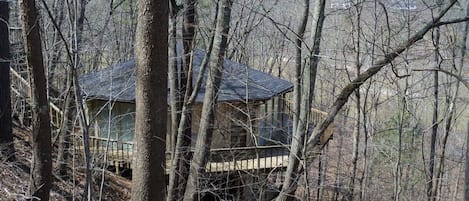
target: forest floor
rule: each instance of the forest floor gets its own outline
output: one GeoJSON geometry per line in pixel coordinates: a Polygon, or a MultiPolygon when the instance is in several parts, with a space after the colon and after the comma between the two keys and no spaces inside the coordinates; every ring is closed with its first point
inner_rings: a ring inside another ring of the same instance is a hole
{"type": "MultiPolygon", "coordinates": [[[[0,156],[0,201],[19,200],[24,200],[28,199],[29,172],[31,161],[31,145],[30,143],[31,129],[15,126],[13,130],[14,134],[14,143],[16,160],[13,162],[6,161],[4,156],[0,156]]],[[[51,200],[82,200],[84,189],[84,167],[79,166],[74,168],[69,164],[69,179],[63,179],[57,175],[57,171],[54,162],[53,173],[53,185],[51,193],[51,200]]],[[[101,200],[130,200],[130,189],[131,183],[128,179],[114,175],[113,173],[106,171],[101,200]]],[[[97,200],[99,199],[102,174],[100,169],[97,169],[93,175],[93,197],[97,200]]],[[[58,151],[54,149],[55,153],[58,151]]]]}

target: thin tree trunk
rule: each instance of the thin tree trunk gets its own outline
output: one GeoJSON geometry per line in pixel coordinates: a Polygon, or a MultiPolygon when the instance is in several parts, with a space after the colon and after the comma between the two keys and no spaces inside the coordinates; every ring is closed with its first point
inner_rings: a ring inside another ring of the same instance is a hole
{"type": "Polygon", "coordinates": [[[10,53],[9,32],[9,28],[8,24],[9,20],[9,3],[6,1],[0,1],[0,76],[0,134],[0,155],[13,162],[14,158],[13,136],[12,131],[11,107],[10,86],[10,62],[11,58],[10,53]]]}
{"type": "MultiPolygon", "coordinates": [[[[59,35],[60,30],[56,29],[55,28],[52,38],[52,50],[49,55],[50,60],[48,62],[48,82],[49,90],[54,87],[50,87],[52,86],[60,86],[61,82],[55,83],[51,82],[55,79],[56,72],[60,72],[57,68],[60,59],[62,54],[62,49],[63,47],[61,43],[61,39],[59,35]]],[[[54,10],[55,18],[57,21],[56,23],[58,27],[62,27],[61,26],[64,20],[64,1],[56,1],[56,3],[54,6],[54,10]]],[[[55,88],[59,90],[66,89],[68,85],[65,85],[63,89],[55,88]]]]}
{"type": "MultiPolygon", "coordinates": [[[[187,152],[187,148],[184,148],[182,144],[184,143],[185,133],[185,126],[190,126],[187,122],[191,112],[192,106],[200,89],[207,65],[210,60],[210,56],[212,51],[215,31],[213,31],[208,45],[208,49],[204,58],[200,66],[199,74],[191,92],[190,96],[186,93],[183,101],[181,101],[182,107],[180,111],[180,117],[177,118],[179,124],[175,126],[176,132],[171,134],[175,134],[177,136],[172,136],[172,140],[174,148],[172,149],[174,153],[172,155],[171,160],[171,165],[169,173],[169,177],[168,194],[167,200],[170,201],[177,199],[181,199],[184,194],[184,191],[186,182],[180,183],[177,185],[179,178],[178,177],[184,176],[186,181],[188,176],[188,169],[186,175],[178,175],[180,171],[176,169],[183,156],[184,152],[187,152]]],[[[213,26],[216,26],[216,22],[218,13],[218,4],[215,15],[216,16],[214,21],[213,26]]],[[[188,168],[190,165],[188,162],[187,164],[188,168]]],[[[171,4],[176,5],[175,2],[171,4]]],[[[191,160],[191,158],[184,160],[191,160]]],[[[175,78],[178,75],[174,75],[175,78]]],[[[176,71],[173,73],[177,73],[176,71]]]]}
{"type": "MultiPolygon", "coordinates": [[[[315,4],[312,20],[312,32],[313,46],[310,53],[310,61],[309,67],[304,69],[302,85],[300,91],[301,98],[300,103],[295,103],[301,105],[300,111],[290,151],[289,161],[285,175],[285,179],[280,193],[276,200],[279,201],[292,200],[295,191],[298,184],[297,179],[298,178],[297,173],[301,151],[304,151],[304,141],[308,129],[309,119],[308,115],[309,115],[312,102],[314,95],[314,91],[317,68],[319,61],[318,55],[320,50],[320,44],[324,19],[325,0],[317,0],[315,4]]],[[[304,2],[309,6],[309,0],[304,2]]],[[[307,12],[309,14],[309,8],[307,12]]]]}
{"type": "Polygon", "coordinates": [[[307,114],[310,100],[307,100],[308,103],[301,104],[302,97],[309,98],[310,86],[310,69],[302,69],[302,47],[304,34],[308,21],[310,4],[310,0],[304,0],[304,8],[300,25],[295,42],[296,47],[295,68],[294,96],[293,130],[292,141],[289,158],[289,163],[285,175],[285,179],[282,185],[282,189],[276,201],[286,200],[293,196],[288,192],[289,186],[296,185],[298,178],[295,173],[298,168],[301,151],[300,147],[303,145],[306,131],[305,130],[305,124],[307,120],[307,115],[300,116],[302,110],[303,114],[307,114]],[[307,93],[303,94],[303,89],[307,93]]]}
{"type": "Polygon", "coordinates": [[[406,111],[406,101],[405,94],[407,94],[408,85],[408,81],[406,78],[405,85],[403,95],[400,99],[401,107],[399,112],[398,129],[398,151],[397,155],[398,155],[396,164],[394,183],[394,200],[399,201],[402,190],[401,184],[402,172],[402,150],[403,144],[402,140],[403,136],[405,119],[404,118],[406,111]]]}
{"type": "MultiPolygon", "coordinates": [[[[428,201],[433,200],[433,196],[436,192],[433,192],[434,172],[435,165],[436,143],[438,132],[438,101],[438,94],[439,80],[438,71],[435,71],[433,81],[433,99],[434,97],[433,104],[432,129],[431,135],[430,154],[430,159],[428,168],[428,174],[427,191],[428,201]]],[[[435,61],[438,65],[437,68],[440,69],[439,54],[439,39],[440,35],[439,28],[436,28],[435,33],[434,39],[435,53],[435,61]]]]}
{"type": "MultiPolygon", "coordinates": [[[[302,63],[302,48],[304,37],[304,35],[308,21],[310,4],[310,0],[304,0],[304,10],[302,14],[301,23],[296,34],[295,45],[296,52],[295,59],[295,70],[293,98],[294,100],[293,124],[293,133],[297,133],[296,130],[299,119],[300,112],[300,108],[302,81],[303,74],[302,63]]],[[[296,139],[291,139],[294,141],[296,139]]]]}
{"type": "Polygon", "coordinates": [[[92,176],[91,163],[91,155],[89,141],[89,129],[85,114],[83,103],[83,99],[80,86],[78,81],[78,77],[77,70],[81,65],[81,50],[82,36],[84,25],[85,13],[86,9],[87,1],[83,0],[74,0],[74,13],[73,28],[74,32],[72,33],[73,37],[73,46],[72,46],[75,51],[73,51],[73,63],[72,70],[69,71],[69,75],[72,79],[72,83],[74,91],[75,101],[77,112],[79,115],[80,122],[80,126],[82,131],[82,138],[84,149],[85,171],[86,178],[85,179],[85,183],[84,196],[86,196],[86,200],[91,201],[93,200],[92,176]]]}
{"type": "Polygon", "coordinates": [[[468,150],[469,144],[469,119],[467,123],[466,139],[466,143],[465,160],[465,171],[464,188],[464,199],[465,201],[469,201],[469,148],[468,150]]]}
{"type": "Polygon", "coordinates": [[[68,149],[70,144],[70,137],[72,130],[73,126],[74,110],[73,103],[74,97],[72,81],[73,77],[67,76],[67,89],[65,99],[63,106],[63,113],[59,135],[59,140],[57,157],[58,169],[59,174],[62,178],[66,178],[67,173],[67,169],[68,159],[70,154],[68,149]]]}
{"type": "MultiPolygon", "coordinates": [[[[182,29],[183,41],[182,70],[181,82],[182,86],[181,89],[181,93],[184,93],[184,100],[183,104],[188,101],[193,90],[192,83],[193,76],[192,75],[192,61],[194,45],[195,34],[196,18],[196,11],[195,6],[196,0],[184,0],[183,21],[183,25],[182,29]]],[[[192,134],[192,113],[190,108],[185,114],[187,120],[182,124],[181,124],[183,131],[182,153],[182,157],[178,158],[181,161],[177,161],[178,184],[183,184],[187,182],[187,178],[189,174],[190,161],[192,156],[191,152],[192,134]]],[[[177,192],[177,197],[184,197],[185,185],[181,185],[177,192]]]]}
{"type": "Polygon", "coordinates": [[[168,0],[162,0],[154,1],[148,0],[138,0],[138,20],[136,36],[136,53],[137,63],[136,76],[137,80],[136,87],[136,114],[133,163],[132,196],[132,200],[138,201],[153,200],[164,200],[166,187],[165,166],[165,149],[167,102],[167,79],[168,57],[168,0]]]}
{"type": "MultiPolygon", "coordinates": [[[[439,159],[437,168],[435,173],[436,179],[433,183],[432,190],[432,201],[435,201],[438,196],[438,192],[437,191],[439,184],[444,162],[447,142],[449,136],[453,118],[456,109],[456,99],[457,101],[460,86],[460,82],[458,79],[456,82],[456,87],[452,99],[449,103],[448,114],[446,117],[445,126],[445,134],[443,138],[441,151],[439,159]]],[[[466,48],[467,36],[469,29],[469,22],[466,22],[464,26],[463,37],[461,41],[460,55],[458,74],[461,77],[464,66],[464,58],[466,54],[466,48]]],[[[466,9],[466,16],[469,16],[469,3],[466,9]]]]}
{"type": "MultiPolygon", "coordinates": [[[[168,53],[169,57],[168,71],[168,75],[170,87],[170,113],[171,121],[170,142],[171,160],[175,160],[178,161],[174,164],[178,164],[179,160],[176,157],[178,128],[181,117],[182,103],[182,98],[180,94],[179,85],[178,86],[179,80],[177,62],[178,59],[177,54],[177,43],[176,39],[177,33],[177,15],[179,8],[175,0],[171,0],[170,7],[169,43],[168,53]]],[[[177,165],[170,165],[167,197],[166,201],[175,201],[177,198],[178,189],[177,188],[181,186],[178,182],[180,174],[178,172],[177,165]]]]}
{"type": "Polygon", "coordinates": [[[224,59],[227,46],[227,39],[229,32],[231,16],[231,12],[233,1],[231,0],[222,0],[219,8],[216,27],[214,42],[213,56],[210,60],[210,69],[207,76],[206,90],[204,99],[197,138],[194,155],[191,161],[190,167],[190,171],[184,196],[184,201],[192,201],[197,200],[198,186],[198,181],[200,176],[203,172],[206,161],[207,161],[214,127],[213,126],[215,115],[216,104],[218,97],[218,92],[221,80],[224,59]]]}
{"type": "Polygon", "coordinates": [[[39,17],[34,0],[20,0],[21,15],[23,23],[23,35],[25,47],[27,66],[31,73],[30,78],[31,82],[33,124],[32,143],[32,153],[33,155],[31,169],[31,180],[29,192],[31,196],[47,201],[50,197],[49,193],[52,185],[51,173],[52,169],[51,146],[51,133],[48,98],[46,86],[47,86],[44,68],[42,49],[41,39],[39,27],[39,17]]]}
{"type": "Polygon", "coordinates": [[[435,27],[447,23],[440,23],[441,19],[456,2],[456,0],[452,0],[445,6],[439,14],[407,40],[399,45],[391,52],[387,54],[359,76],[353,80],[341,90],[334,103],[327,117],[320,126],[311,136],[308,140],[306,151],[307,155],[307,161],[306,162],[308,166],[314,161],[324,147],[329,141],[334,133],[331,132],[325,132],[334,120],[336,116],[348,100],[349,96],[354,92],[356,88],[362,85],[366,81],[372,77],[401,54],[404,51],[423,38],[424,35],[430,30],[435,27]]]}
{"type": "MultiPolygon", "coordinates": [[[[57,157],[58,169],[59,175],[64,179],[66,175],[67,162],[69,155],[68,151],[69,145],[69,135],[71,134],[72,120],[74,113],[72,107],[74,98],[73,93],[72,84],[72,78],[68,72],[65,80],[63,88],[66,92],[64,99],[63,106],[63,112],[62,119],[58,135],[59,140],[57,157]]],[[[55,28],[53,39],[53,48],[51,55],[50,54],[51,60],[49,63],[48,80],[49,91],[54,86],[59,86],[60,81],[54,85],[52,81],[57,70],[58,63],[62,53],[60,48],[64,48],[60,44],[61,40],[60,35],[61,30],[55,28]]],[[[50,19],[59,27],[59,29],[64,20],[63,1],[57,1],[58,5],[54,8],[57,19],[58,20],[50,19]]]]}
{"type": "MultiPolygon", "coordinates": [[[[353,138],[353,145],[352,166],[353,164],[350,189],[350,193],[353,199],[355,188],[355,180],[360,178],[357,178],[358,161],[359,155],[359,150],[361,130],[361,103],[360,86],[355,90],[356,104],[356,116],[357,122],[356,120],[355,130],[353,138]]],[[[360,55],[361,37],[361,21],[362,7],[361,2],[357,2],[356,9],[357,15],[356,13],[357,20],[356,32],[357,32],[356,36],[355,47],[355,67],[357,78],[360,74],[361,68],[360,55]]],[[[358,194],[361,195],[361,185],[360,185],[358,194]]]]}
{"type": "MultiPolygon", "coordinates": [[[[466,139],[466,143],[465,162],[465,170],[464,189],[464,199],[465,201],[469,201],[469,147],[469,119],[467,123],[466,139]]],[[[465,53],[466,49],[467,33],[468,35],[469,27],[469,22],[466,22],[465,24],[462,43],[463,45],[461,48],[461,53],[465,53]]],[[[462,68],[464,64],[464,57],[461,57],[460,64],[462,68]]],[[[466,8],[466,15],[469,15],[469,2],[466,8]]]]}

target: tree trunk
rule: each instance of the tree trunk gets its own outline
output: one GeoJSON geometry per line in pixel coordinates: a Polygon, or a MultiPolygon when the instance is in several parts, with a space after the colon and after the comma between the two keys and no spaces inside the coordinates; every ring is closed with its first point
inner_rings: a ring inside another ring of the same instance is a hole
{"type": "Polygon", "coordinates": [[[304,97],[308,98],[310,89],[309,69],[302,69],[302,46],[304,38],[304,34],[308,20],[310,3],[310,0],[304,0],[304,10],[302,16],[300,27],[299,26],[295,42],[296,47],[295,64],[295,68],[294,97],[293,131],[291,148],[289,158],[289,163],[285,175],[285,179],[282,185],[282,188],[280,193],[276,200],[281,201],[287,200],[289,197],[293,196],[289,190],[291,185],[296,185],[298,179],[296,173],[298,168],[301,151],[301,146],[303,145],[306,133],[305,128],[305,124],[308,120],[306,115],[299,115],[302,114],[309,114],[307,113],[309,106],[309,98],[306,103],[302,101],[304,97]],[[304,91],[308,93],[302,93],[304,91]]]}
{"type": "Polygon", "coordinates": [[[469,119],[467,123],[466,140],[466,146],[465,159],[466,157],[465,164],[465,172],[464,189],[464,199],[465,201],[469,201],[469,148],[468,150],[469,144],[469,119]]]}
{"type": "Polygon", "coordinates": [[[75,111],[74,102],[75,97],[73,92],[72,77],[69,75],[67,78],[67,85],[66,92],[65,101],[63,105],[63,114],[59,134],[59,140],[57,158],[59,176],[65,179],[67,175],[67,166],[69,155],[70,136],[72,132],[73,126],[73,120],[75,116],[73,111],[75,111]]]}
{"type": "Polygon", "coordinates": [[[93,190],[92,186],[93,184],[91,164],[91,154],[89,140],[89,129],[85,114],[85,110],[83,104],[83,99],[79,82],[78,81],[78,76],[77,69],[81,67],[81,53],[82,39],[87,1],[85,0],[75,0],[75,14],[73,20],[74,29],[73,36],[73,64],[72,68],[69,72],[69,75],[72,79],[72,83],[71,88],[73,85],[76,107],[76,111],[79,116],[79,120],[82,133],[82,138],[84,150],[85,170],[86,177],[85,182],[84,196],[86,196],[86,200],[91,201],[93,200],[93,190]]]}
{"type": "MultiPolygon", "coordinates": [[[[356,110],[356,120],[355,131],[353,134],[353,142],[352,165],[352,174],[350,188],[350,193],[353,199],[355,191],[355,180],[361,180],[363,179],[357,178],[357,174],[359,154],[360,144],[361,128],[361,100],[360,89],[359,87],[355,90],[356,104],[355,102],[356,110]]],[[[356,27],[354,27],[356,33],[356,38],[352,32],[352,37],[355,41],[354,40],[355,54],[355,64],[356,76],[358,77],[360,74],[362,64],[360,60],[361,54],[361,48],[360,50],[361,42],[361,33],[362,35],[361,25],[362,3],[361,1],[357,1],[356,10],[356,27]]],[[[357,188],[360,190],[357,194],[361,195],[361,188],[357,188]]]]}
{"type": "MultiPolygon", "coordinates": [[[[455,115],[456,109],[456,100],[458,99],[458,95],[461,81],[457,80],[456,83],[456,88],[454,94],[450,103],[449,102],[448,114],[446,118],[445,125],[445,133],[442,144],[443,145],[438,164],[436,171],[436,181],[433,182],[433,200],[436,200],[436,197],[438,197],[437,190],[440,179],[442,172],[447,143],[450,131],[452,125],[452,121],[455,115]]],[[[464,59],[466,55],[467,39],[467,35],[469,31],[469,22],[465,22],[464,27],[462,34],[462,39],[460,44],[461,46],[460,51],[459,68],[457,74],[461,77],[463,72],[464,66],[464,59]]],[[[466,183],[465,188],[465,200],[469,200],[468,187],[466,183]]],[[[469,17],[469,2],[466,6],[466,17],[469,17]]],[[[467,147],[468,143],[466,146],[466,165],[468,162],[467,147]]],[[[466,166],[466,181],[467,183],[467,173],[469,173],[466,166]]],[[[469,137],[469,121],[468,124],[468,136],[465,138],[469,137]]],[[[469,138],[467,142],[469,143],[469,138]]]]}
{"type": "Polygon", "coordinates": [[[136,36],[136,61],[137,65],[136,70],[136,114],[133,162],[132,199],[136,201],[155,200],[164,200],[166,184],[165,171],[165,149],[167,102],[167,79],[168,57],[168,0],[162,0],[154,1],[146,0],[138,0],[138,20],[136,36]]]}
{"type": "Polygon", "coordinates": [[[33,130],[32,137],[32,153],[31,180],[29,192],[31,196],[37,197],[41,200],[49,200],[49,194],[52,182],[51,177],[52,162],[51,155],[51,132],[48,100],[46,86],[47,85],[44,70],[42,47],[39,26],[39,17],[34,0],[20,0],[21,15],[23,23],[23,35],[28,69],[30,70],[31,74],[30,78],[32,99],[32,126],[33,130]]]}
{"type": "Polygon", "coordinates": [[[13,143],[11,111],[10,83],[10,60],[11,58],[10,53],[9,32],[9,28],[8,24],[9,20],[9,3],[6,1],[0,1],[0,76],[0,98],[0,155],[1,155],[11,161],[14,160],[14,152],[13,143]]]}
{"type": "MultiPolygon", "coordinates": [[[[294,134],[289,157],[289,161],[285,175],[285,179],[280,193],[276,200],[279,201],[292,200],[298,183],[297,178],[299,178],[297,172],[299,164],[300,155],[304,149],[304,139],[305,139],[309,124],[309,115],[312,102],[314,95],[315,82],[319,58],[320,44],[322,32],[322,26],[324,21],[324,17],[325,0],[316,0],[315,7],[312,18],[312,36],[314,43],[310,55],[310,63],[309,67],[304,69],[304,72],[300,92],[301,99],[297,107],[301,107],[294,134]]],[[[305,10],[305,14],[309,14],[309,10],[305,10]]],[[[310,1],[304,1],[308,5],[310,1]]]]}
{"type": "Polygon", "coordinates": [[[177,193],[178,191],[177,187],[182,186],[178,184],[179,179],[179,175],[177,167],[178,161],[176,148],[177,150],[177,142],[178,128],[181,117],[182,103],[182,98],[180,94],[179,87],[179,80],[177,62],[177,43],[176,39],[177,35],[177,20],[178,6],[175,0],[171,0],[170,9],[169,41],[168,54],[169,56],[168,73],[170,93],[170,106],[171,128],[170,135],[170,141],[171,161],[176,160],[176,162],[169,167],[169,176],[167,197],[167,201],[172,201],[176,200],[177,193]]]}
{"type": "Polygon", "coordinates": [[[210,148],[213,131],[213,125],[215,118],[216,103],[218,96],[218,92],[221,80],[224,59],[227,46],[227,38],[229,31],[231,16],[231,10],[233,2],[232,0],[222,0],[218,13],[214,42],[213,56],[210,60],[210,69],[207,76],[206,90],[204,99],[197,138],[194,155],[190,165],[190,171],[184,196],[184,201],[192,201],[197,200],[198,181],[199,177],[203,170],[208,157],[210,148]]]}
{"type": "MultiPolygon", "coordinates": [[[[192,61],[194,42],[195,35],[196,17],[195,0],[185,0],[184,2],[182,35],[183,35],[182,75],[181,78],[181,85],[182,83],[181,92],[184,96],[183,104],[188,101],[192,92],[192,61]]],[[[191,152],[192,124],[192,117],[191,108],[185,113],[186,117],[186,121],[184,121],[184,124],[180,124],[183,130],[182,153],[181,157],[178,157],[179,161],[177,161],[177,169],[178,179],[177,183],[181,186],[180,187],[177,192],[177,197],[183,197],[185,189],[185,185],[180,185],[186,183],[189,172],[190,161],[192,156],[191,152]]]]}
{"type": "MultiPolygon", "coordinates": [[[[59,66],[59,61],[62,55],[63,45],[59,34],[60,30],[55,29],[52,38],[52,42],[50,45],[52,50],[49,54],[47,63],[48,67],[47,74],[48,72],[48,83],[49,89],[54,88],[58,90],[66,89],[68,85],[63,86],[63,88],[58,88],[62,82],[59,82],[65,78],[57,76],[56,77],[56,73],[60,75],[60,70],[56,68],[59,66]],[[57,80],[55,84],[53,81],[54,79],[57,80]]],[[[61,27],[63,23],[65,15],[64,14],[65,11],[64,6],[64,1],[57,1],[54,7],[54,13],[57,25],[61,27]]]]}
{"type": "MultiPolygon", "coordinates": [[[[436,149],[436,144],[438,133],[438,107],[439,103],[438,99],[438,95],[439,89],[438,91],[439,84],[438,71],[434,71],[433,86],[434,91],[433,98],[433,107],[432,126],[431,139],[430,152],[430,156],[428,170],[427,194],[428,201],[433,200],[432,197],[436,194],[433,192],[434,172],[435,165],[436,149]]],[[[435,50],[434,54],[435,56],[435,63],[437,63],[437,68],[440,69],[439,48],[439,41],[440,35],[439,28],[435,29],[433,44],[434,42],[435,50]]]]}
{"type": "MultiPolygon", "coordinates": [[[[293,133],[297,133],[296,130],[299,119],[300,111],[301,103],[300,105],[301,97],[302,79],[303,75],[302,62],[302,48],[304,37],[304,33],[306,29],[307,24],[309,15],[310,0],[304,0],[304,4],[305,4],[303,13],[300,25],[296,34],[295,45],[296,54],[295,57],[295,72],[293,97],[294,101],[293,124],[293,133]]],[[[294,141],[296,139],[291,139],[294,141]]]]}

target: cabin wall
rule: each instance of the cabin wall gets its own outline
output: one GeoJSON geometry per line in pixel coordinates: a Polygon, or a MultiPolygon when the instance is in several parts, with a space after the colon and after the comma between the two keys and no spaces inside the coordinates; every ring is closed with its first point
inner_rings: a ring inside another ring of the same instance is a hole
{"type": "Polygon", "coordinates": [[[260,130],[261,136],[259,140],[260,145],[270,145],[289,144],[291,143],[292,129],[292,119],[294,114],[290,107],[288,97],[284,94],[285,95],[275,97],[271,99],[266,101],[260,108],[260,130]]]}
{"type": "MultiPolygon", "coordinates": [[[[249,109],[246,104],[238,103],[218,103],[216,111],[216,119],[214,125],[214,132],[212,140],[212,148],[222,148],[252,146],[258,144],[259,132],[259,124],[257,120],[259,112],[259,104],[249,104],[249,109]]],[[[96,100],[86,101],[88,117],[92,123],[90,129],[92,135],[96,137],[107,138],[110,129],[110,135],[111,139],[118,139],[122,141],[133,141],[135,122],[135,106],[133,103],[115,102],[110,106],[105,104],[107,101],[96,100]]],[[[198,136],[196,136],[199,126],[202,104],[196,104],[193,106],[192,121],[193,144],[198,136]]],[[[170,131],[170,121],[168,121],[167,133],[167,139],[171,139],[169,135],[170,131]]],[[[167,140],[168,151],[172,143],[167,140]]],[[[170,118],[169,112],[166,117],[170,118]]]]}
{"type": "MultiPolygon", "coordinates": [[[[259,107],[258,103],[249,104],[249,108],[244,103],[238,103],[222,102],[217,104],[215,122],[213,126],[215,127],[212,139],[211,148],[219,148],[242,147],[255,145],[259,136],[258,121],[258,114],[259,107]]],[[[192,122],[193,144],[195,146],[196,134],[199,128],[200,117],[202,109],[202,104],[197,104],[193,106],[192,122]]]]}
{"type": "Polygon", "coordinates": [[[119,102],[114,102],[107,105],[107,101],[97,100],[86,101],[87,112],[89,120],[91,123],[90,130],[92,135],[96,137],[107,138],[109,133],[111,139],[117,139],[121,141],[128,142],[133,141],[134,130],[135,126],[135,105],[131,103],[119,102]]]}

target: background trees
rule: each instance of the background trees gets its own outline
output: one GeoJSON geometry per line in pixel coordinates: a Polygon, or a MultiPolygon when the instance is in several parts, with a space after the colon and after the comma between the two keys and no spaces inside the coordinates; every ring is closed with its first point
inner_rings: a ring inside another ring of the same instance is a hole
{"type": "MultiPolygon", "coordinates": [[[[273,111],[284,101],[292,112],[294,136],[302,134],[307,141],[299,140],[297,149],[292,152],[292,158],[310,157],[306,162],[298,160],[298,167],[290,167],[292,176],[303,172],[308,180],[302,181],[288,175],[283,186],[279,185],[281,179],[252,185],[251,190],[263,185],[279,194],[288,190],[291,197],[314,200],[332,200],[352,198],[356,200],[445,199],[462,199],[462,179],[465,145],[468,100],[466,54],[466,34],[465,27],[467,1],[354,1],[342,0],[320,1],[286,0],[279,1],[251,0],[222,1],[231,5],[231,19],[223,19],[231,29],[222,35],[213,23],[216,18],[217,1],[200,0],[171,1],[171,47],[175,49],[177,40],[184,39],[184,60],[181,65],[186,76],[178,76],[178,63],[170,59],[172,80],[171,86],[172,104],[171,144],[176,144],[179,128],[185,147],[190,143],[188,122],[179,124],[184,115],[190,117],[191,80],[188,66],[193,46],[210,50],[213,35],[226,37],[225,57],[289,80],[297,85],[294,92],[284,100],[275,100],[268,102],[266,107],[273,111]],[[323,124],[298,126],[298,116],[308,119],[309,105],[328,112],[329,117],[323,124]],[[322,7],[324,14],[323,34],[317,38],[317,31],[316,11],[322,7]],[[307,82],[304,78],[317,67],[317,78],[314,85],[314,76],[307,82]],[[288,184],[290,179],[299,184],[296,194],[288,184]],[[324,131],[334,129],[333,135],[324,131]]],[[[39,22],[46,66],[50,101],[66,105],[65,95],[75,99],[70,93],[54,93],[53,88],[70,90],[72,77],[66,73],[73,65],[81,74],[134,58],[134,49],[143,51],[147,49],[135,46],[136,34],[144,33],[137,27],[137,4],[135,0],[112,1],[45,0],[57,25],[52,24],[51,17],[43,17],[39,22]],[[64,39],[60,35],[56,26],[60,28],[64,39]],[[65,50],[73,54],[71,60],[65,50]]],[[[178,185],[185,183],[190,156],[180,156],[175,161],[179,168],[170,179],[173,198],[182,196],[185,190],[178,185]]],[[[199,180],[194,172],[188,195],[192,198],[204,190],[192,183],[199,180]]],[[[69,159],[58,159],[72,165],[73,149],[59,148],[70,153],[69,159]]],[[[197,161],[202,165],[206,146],[202,146],[197,161]]],[[[93,160],[89,168],[105,172],[106,167],[97,167],[93,160]]],[[[12,25],[18,11],[12,6],[12,25]]],[[[214,54],[211,60],[220,62],[220,54],[214,54]]],[[[175,153],[187,153],[187,147],[180,150],[175,148],[175,153]]],[[[160,34],[165,33],[163,26],[153,32],[160,34]]],[[[70,122],[77,122],[76,114],[70,116],[70,122]]],[[[42,3],[39,12],[48,13],[42,3]]],[[[144,87],[157,88],[149,81],[144,87]]],[[[163,16],[160,9],[149,9],[163,16]]],[[[161,87],[158,97],[166,93],[161,87]]],[[[68,128],[62,130],[73,130],[75,123],[68,128]]],[[[52,138],[68,136],[64,133],[52,138]]],[[[84,129],[89,125],[82,120],[84,129]]],[[[23,62],[15,57],[16,64],[23,62]]],[[[246,124],[247,129],[255,126],[246,124]]],[[[72,171],[81,170],[75,166],[72,171]]],[[[162,71],[157,76],[166,73],[162,71]]]]}

